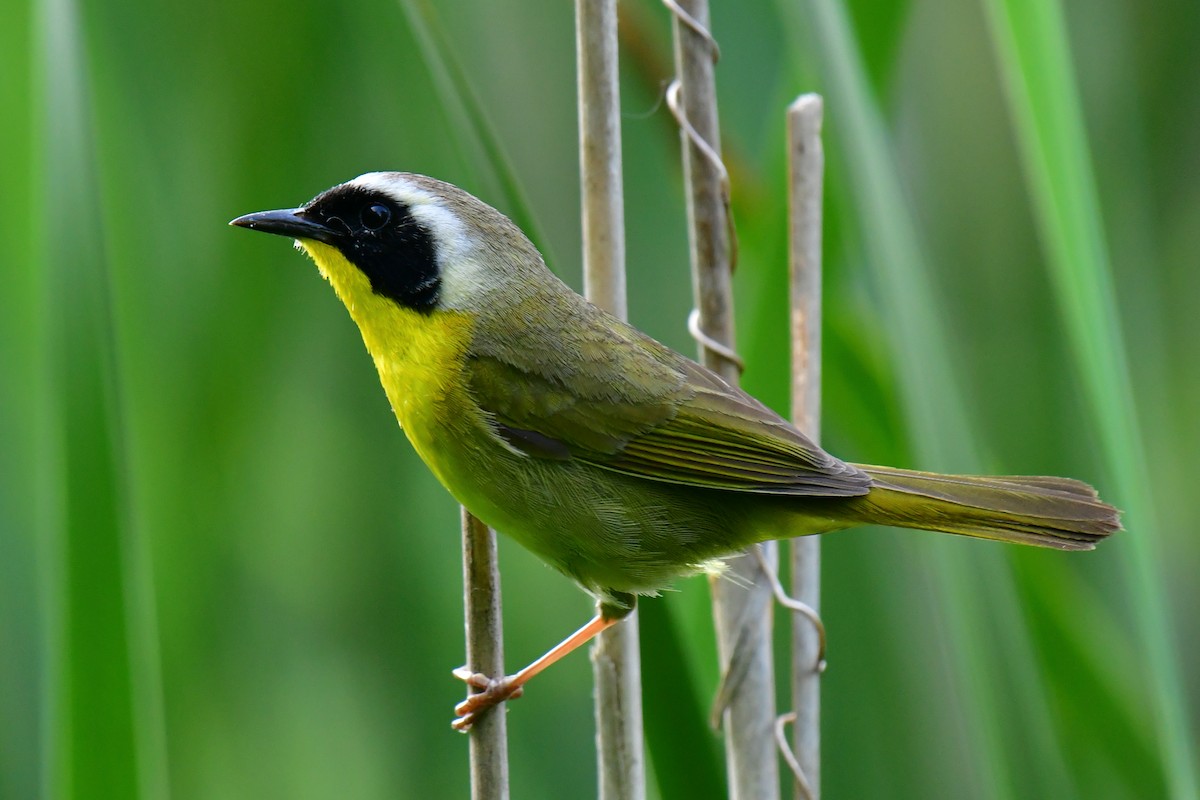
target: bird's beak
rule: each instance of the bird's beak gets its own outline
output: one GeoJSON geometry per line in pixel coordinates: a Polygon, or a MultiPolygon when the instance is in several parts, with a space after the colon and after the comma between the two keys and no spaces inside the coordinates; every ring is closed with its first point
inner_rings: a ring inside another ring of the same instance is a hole
{"type": "Polygon", "coordinates": [[[237,218],[228,223],[231,225],[274,234],[296,239],[308,239],[333,244],[339,235],[338,231],[314,219],[304,216],[304,209],[285,209],[252,213],[237,218]]]}

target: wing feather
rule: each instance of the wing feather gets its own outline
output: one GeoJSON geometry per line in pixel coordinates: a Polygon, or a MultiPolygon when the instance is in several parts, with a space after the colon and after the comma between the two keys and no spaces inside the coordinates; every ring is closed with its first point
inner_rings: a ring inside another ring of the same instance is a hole
{"type": "Polygon", "coordinates": [[[833,496],[865,495],[872,479],[862,471],[829,455],[769,408],[700,365],[681,356],[595,308],[581,305],[574,310],[587,318],[553,331],[559,347],[541,350],[475,342],[465,368],[473,397],[495,423],[497,434],[510,446],[537,458],[576,459],[599,467],[646,479],[707,488],[770,494],[833,496]]]}

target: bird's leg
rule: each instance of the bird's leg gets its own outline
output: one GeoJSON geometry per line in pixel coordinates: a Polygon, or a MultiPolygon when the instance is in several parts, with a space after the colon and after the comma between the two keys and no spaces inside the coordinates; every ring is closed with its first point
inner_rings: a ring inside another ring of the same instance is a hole
{"type": "Polygon", "coordinates": [[[456,730],[466,732],[482,712],[500,703],[520,696],[523,685],[536,675],[572,651],[586,643],[602,631],[619,621],[621,617],[609,618],[599,614],[588,623],[545,654],[515,674],[499,679],[493,679],[479,673],[472,673],[464,666],[453,671],[454,676],[467,683],[470,688],[477,690],[454,708],[457,716],[452,725],[456,730]]]}

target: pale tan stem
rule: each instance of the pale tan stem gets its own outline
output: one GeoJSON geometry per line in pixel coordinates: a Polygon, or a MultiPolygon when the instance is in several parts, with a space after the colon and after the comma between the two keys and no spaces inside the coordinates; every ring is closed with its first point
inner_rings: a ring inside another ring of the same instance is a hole
{"type": "MultiPolygon", "coordinates": [[[[792,417],[795,424],[816,442],[819,438],[821,367],[821,260],[822,190],[824,158],[820,136],[823,103],[818,95],[805,94],[790,105],[787,115],[789,170],[789,250],[792,328],[792,417]]],[[[796,797],[806,800],[820,796],[820,668],[824,647],[824,631],[806,616],[793,615],[792,687],[795,718],[793,753],[799,772],[795,787],[796,797]]],[[[792,596],[815,613],[819,612],[820,582],[820,537],[801,537],[791,541],[792,596]]]]}
{"type": "MultiPolygon", "coordinates": [[[[587,299],[624,320],[627,316],[619,95],[616,0],[576,0],[576,10],[584,286],[587,299]]],[[[592,650],[597,730],[599,791],[600,800],[641,800],[645,795],[645,767],[643,738],[637,610],[633,611],[621,623],[600,633],[592,650]]]]}
{"type": "MultiPolygon", "coordinates": [[[[709,32],[710,19],[707,0],[665,0],[673,15],[677,85],[668,90],[668,102],[680,123],[687,202],[691,261],[702,362],[733,383],[738,382],[738,360],[731,355],[734,344],[734,321],[731,278],[735,247],[730,215],[728,174],[720,160],[720,143],[714,78],[715,44],[709,32]],[[720,343],[721,347],[704,346],[705,341],[720,343]]],[[[772,593],[755,557],[734,558],[729,561],[730,575],[712,582],[714,619],[723,674],[718,710],[722,712],[729,780],[729,796],[735,800],[770,800],[779,796],[779,779],[773,732],[775,716],[774,678],[771,645],[772,593]]],[[[763,548],[768,563],[777,560],[777,547],[770,543],[763,548]]]]}
{"type": "MultiPolygon", "coordinates": [[[[492,675],[504,675],[500,585],[495,533],[463,508],[462,515],[465,615],[466,621],[467,669],[471,672],[492,675]]],[[[509,797],[506,728],[505,714],[487,714],[477,721],[470,731],[469,752],[471,788],[473,800],[505,800],[509,797]]]]}

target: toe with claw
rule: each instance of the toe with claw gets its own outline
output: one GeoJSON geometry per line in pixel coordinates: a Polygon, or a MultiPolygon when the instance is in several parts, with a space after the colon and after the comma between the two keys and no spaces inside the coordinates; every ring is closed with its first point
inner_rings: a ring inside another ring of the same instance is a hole
{"type": "Polygon", "coordinates": [[[464,666],[453,671],[453,675],[464,682],[470,689],[476,690],[454,708],[458,716],[452,723],[452,728],[465,733],[486,710],[507,700],[519,698],[523,692],[523,687],[514,681],[512,676],[499,679],[492,679],[481,673],[472,672],[464,666]]]}

